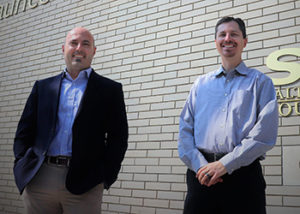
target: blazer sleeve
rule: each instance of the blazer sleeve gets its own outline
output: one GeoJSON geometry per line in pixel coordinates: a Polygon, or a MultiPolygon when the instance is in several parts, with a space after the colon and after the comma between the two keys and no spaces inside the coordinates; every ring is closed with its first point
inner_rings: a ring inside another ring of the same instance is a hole
{"type": "Polygon", "coordinates": [[[119,172],[121,167],[121,163],[124,158],[125,153],[128,145],[128,126],[125,106],[122,85],[118,82],[117,87],[113,87],[112,100],[110,108],[109,125],[107,130],[106,141],[105,179],[105,188],[108,189],[115,181],[119,172]]]}
{"type": "Polygon", "coordinates": [[[36,124],[37,110],[37,106],[38,82],[35,82],[35,83],[31,92],[28,98],[24,109],[19,122],[18,125],[15,136],[14,141],[13,149],[15,157],[15,163],[24,156],[24,155],[28,149],[28,148],[32,147],[36,136],[36,124]]]}

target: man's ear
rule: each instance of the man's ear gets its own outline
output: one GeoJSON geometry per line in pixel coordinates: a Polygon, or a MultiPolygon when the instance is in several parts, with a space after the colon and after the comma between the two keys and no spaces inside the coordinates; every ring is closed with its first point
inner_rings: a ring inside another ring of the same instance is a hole
{"type": "Polygon", "coordinates": [[[245,48],[248,42],[248,38],[244,38],[244,48],[245,48]]]}
{"type": "Polygon", "coordinates": [[[62,51],[64,54],[64,45],[62,45],[62,51]]]}

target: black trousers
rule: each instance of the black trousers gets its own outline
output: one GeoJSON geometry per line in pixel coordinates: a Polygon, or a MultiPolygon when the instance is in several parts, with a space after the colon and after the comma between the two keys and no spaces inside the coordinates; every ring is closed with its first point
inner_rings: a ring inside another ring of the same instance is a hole
{"type": "Polygon", "coordinates": [[[258,160],[256,160],[250,165],[239,169],[235,171],[230,175],[227,174],[223,176],[223,183],[218,183],[210,187],[201,185],[195,176],[195,172],[188,169],[187,174],[187,194],[184,205],[184,214],[266,214],[265,204],[266,206],[265,193],[266,184],[262,172],[261,166],[258,160]]]}

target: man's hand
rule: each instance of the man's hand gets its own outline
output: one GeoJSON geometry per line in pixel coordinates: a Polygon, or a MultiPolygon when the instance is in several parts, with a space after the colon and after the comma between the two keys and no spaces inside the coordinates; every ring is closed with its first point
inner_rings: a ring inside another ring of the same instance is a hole
{"type": "Polygon", "coordinates": [[[198,171],[196,175],[196,177],[202,185],[205,185],[209,187],[219,182],[223,182],[223,179],[220,177],[227,173],[227,171],[223,164],[219,161],[214,161],[216,162],[209,163],[203,167],[201,167],[198,171]]]}

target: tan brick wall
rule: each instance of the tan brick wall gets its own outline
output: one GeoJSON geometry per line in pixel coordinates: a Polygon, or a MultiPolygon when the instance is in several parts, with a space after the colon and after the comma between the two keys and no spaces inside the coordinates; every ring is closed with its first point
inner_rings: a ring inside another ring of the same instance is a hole
{"type": "MultiPolygon", "coordinates": [[[[300,0],[233,0],[100,0],[51,0],[46,4],[42,5],[40,0],[31,0],[32,4],[39,3],[37,7],[31,9],[27,6],[25,12],[21,11],[14,15],[0,20],[0,200],[0,213],[23,213],[23,206],[14,183],[12,172],[13,160],[12,146],[15,130],[26,100],[35,80],[55,75],[64,68],[61,46],[67,31],[76,26],[85,26],[95,35],[97,50],[93,65],[98,73],[122,83],[124,88],[130,130],[129,147],[118,180],[104,196],[103,213],[177,214],[182,213],[183,201],[186,193],[185,178],[186,168],[178,158],[177,149],[178,123],[179,115],[193,81],[200,75],[218,68],[220,60],[214,44],[214,26],[220,17],[230,15],[243,18],[247,26],[249,42],[242,56],[248,66],[254,67],[266,73],[272,73],[265,65],[267,56],[275,50],[291,47],[300,47],[300,0]]],[[[268,214],[293,214],[300,213],[300,185],[284,185],[283,154],[286,148],[300,148],[300,117],[294,113],[291,117],[280,117],[278,140],[275,148],[268,153],[266,160],[262,162],[267,184],[267,206],[268,214]]],[[[14,0],[0,0],[0,5],[6,6],[8,2],[11,7],[14,0]]],[[[295,85],[300,86],[300,80],[295,85]]]]}

